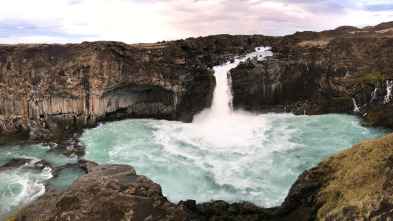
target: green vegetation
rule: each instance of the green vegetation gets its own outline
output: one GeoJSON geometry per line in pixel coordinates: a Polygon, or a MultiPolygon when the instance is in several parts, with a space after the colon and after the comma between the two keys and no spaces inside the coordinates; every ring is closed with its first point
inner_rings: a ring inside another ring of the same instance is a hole
{"type": "Polygon", "coordinates": [[[389,161],[393,156],[393,134],[370,141],[361,142],[355,145],[351,148],[334,155],[321,162],[318,166],[328,174],[323,178],[326,182],[319,193],[318,198],[319,203],[323,204],[318,213],[318,219],[323,220],[330,215],[339,213],[345,208],[351,208],[358,212],[360,216],[368,217],[371,211],[375,211],[383,198],[387,198],[391,201],[390,191],[383,190],[382,187],[388,177],[389,173],[393,168],[389,167],[389,161]]]}
{"type": "Polygon", "coordinates": [[[377,73],[370,74],[357,78],[351,79],[352,81],[357,82],[365,82],[371,84],[376,84],[377,81],[381,82],[392,78],[392,76],[385,74],[380,73],[382,72],[375,72],[377,73]]]}

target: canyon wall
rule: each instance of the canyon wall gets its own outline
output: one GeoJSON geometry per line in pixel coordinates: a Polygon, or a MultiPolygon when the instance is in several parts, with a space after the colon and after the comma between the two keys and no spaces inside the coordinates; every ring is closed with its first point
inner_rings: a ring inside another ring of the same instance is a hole
{"type": "Polygon", "coordinates": [[[393,128],[392,111],[384,112],[392,108],[391,93],[389,99],[384,99],[389,93],[389,86],[393,77],[393,26],[393,22],[381,24],[377,26],[360,29],[353,27],[342,27],[332,30],[320,32],[300,32],[278,39],[273,43],[272,50],[274,55],[263,61],[257,61],[257,59],[250,59],[231,70],[232,84],[235,108],[240,108],[253,111],[263,111],[270,108],[280,111],[292,112],[296,114],[315,114],[345,112],[351,112],[355,110],[354,101],[360,110],[360,114],[367,117],[370,125],[381,125],[393,128]]]}
{"type": "Polygon", "coordinates": [[[118,42],[85,42],[81,44],[0,45],[0,131],[6,134],[18,134],[33,140],[51,140],[70,135],[76,130],[87,127],[93,127],[100,121],[135,117],[177,120],[190,122],[194,114],[210,106],[215,85],[215,81],[211,67],[224,62],[235,55],[251,51],[258,45],[270,45],[275,38],[262,36],[241,36],[219,35],[151,44],[138,44],[130,45],[118,42]]]}

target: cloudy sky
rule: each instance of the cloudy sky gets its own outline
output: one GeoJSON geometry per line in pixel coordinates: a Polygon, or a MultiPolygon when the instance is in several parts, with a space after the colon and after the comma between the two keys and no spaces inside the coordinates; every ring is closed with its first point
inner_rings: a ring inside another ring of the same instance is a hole
{"type": "Polygon", "coordinates": [[[1,0],[0,19],[0,43],[75,43],[84,41],[107,40],[122,41],[128,43],[151,42],[226,33],[231,34],[248,34],[283,35],[306,30],[321,31],[343,25],[350,25],[362,27],[393,20],[393,5],[392,0],[1,0]]]}

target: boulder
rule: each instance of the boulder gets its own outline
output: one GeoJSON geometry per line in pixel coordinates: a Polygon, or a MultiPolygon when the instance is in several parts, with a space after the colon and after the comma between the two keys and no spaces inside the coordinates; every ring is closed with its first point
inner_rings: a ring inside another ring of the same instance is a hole
{"type": "Polygon", "coordinates": [[[89,170],[88,174],[77,179],[72,185],[57,192],[53,191],[47,193],[34,202],[32,206],[27,209],[25,213],[19,215],[18,220],[185,220],[186,215],[180,207],[168,201],[162,194],[160,185],[153,182],[147,177],[136,174],[133,167],[126,165],[107,165],[93,166],[88,165],[89,170]]]}

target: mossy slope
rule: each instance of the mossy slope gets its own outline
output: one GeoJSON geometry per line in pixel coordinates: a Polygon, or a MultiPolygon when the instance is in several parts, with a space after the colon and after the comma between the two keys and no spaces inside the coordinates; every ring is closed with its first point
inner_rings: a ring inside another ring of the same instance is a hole
{"type": "Polygon", "coordinates": [[[351,148],[340,152],[326,159],[318,164],[318,166],[300,175],[298,179],[292,187],[288,196],[283,204],[277,211],[278,217],[291,218],[295,217],[304,220],[386,220],[387,217],[393,217],[393,133],[384,137],[369,141],[364,141],[357,144],[351,148]]]}

